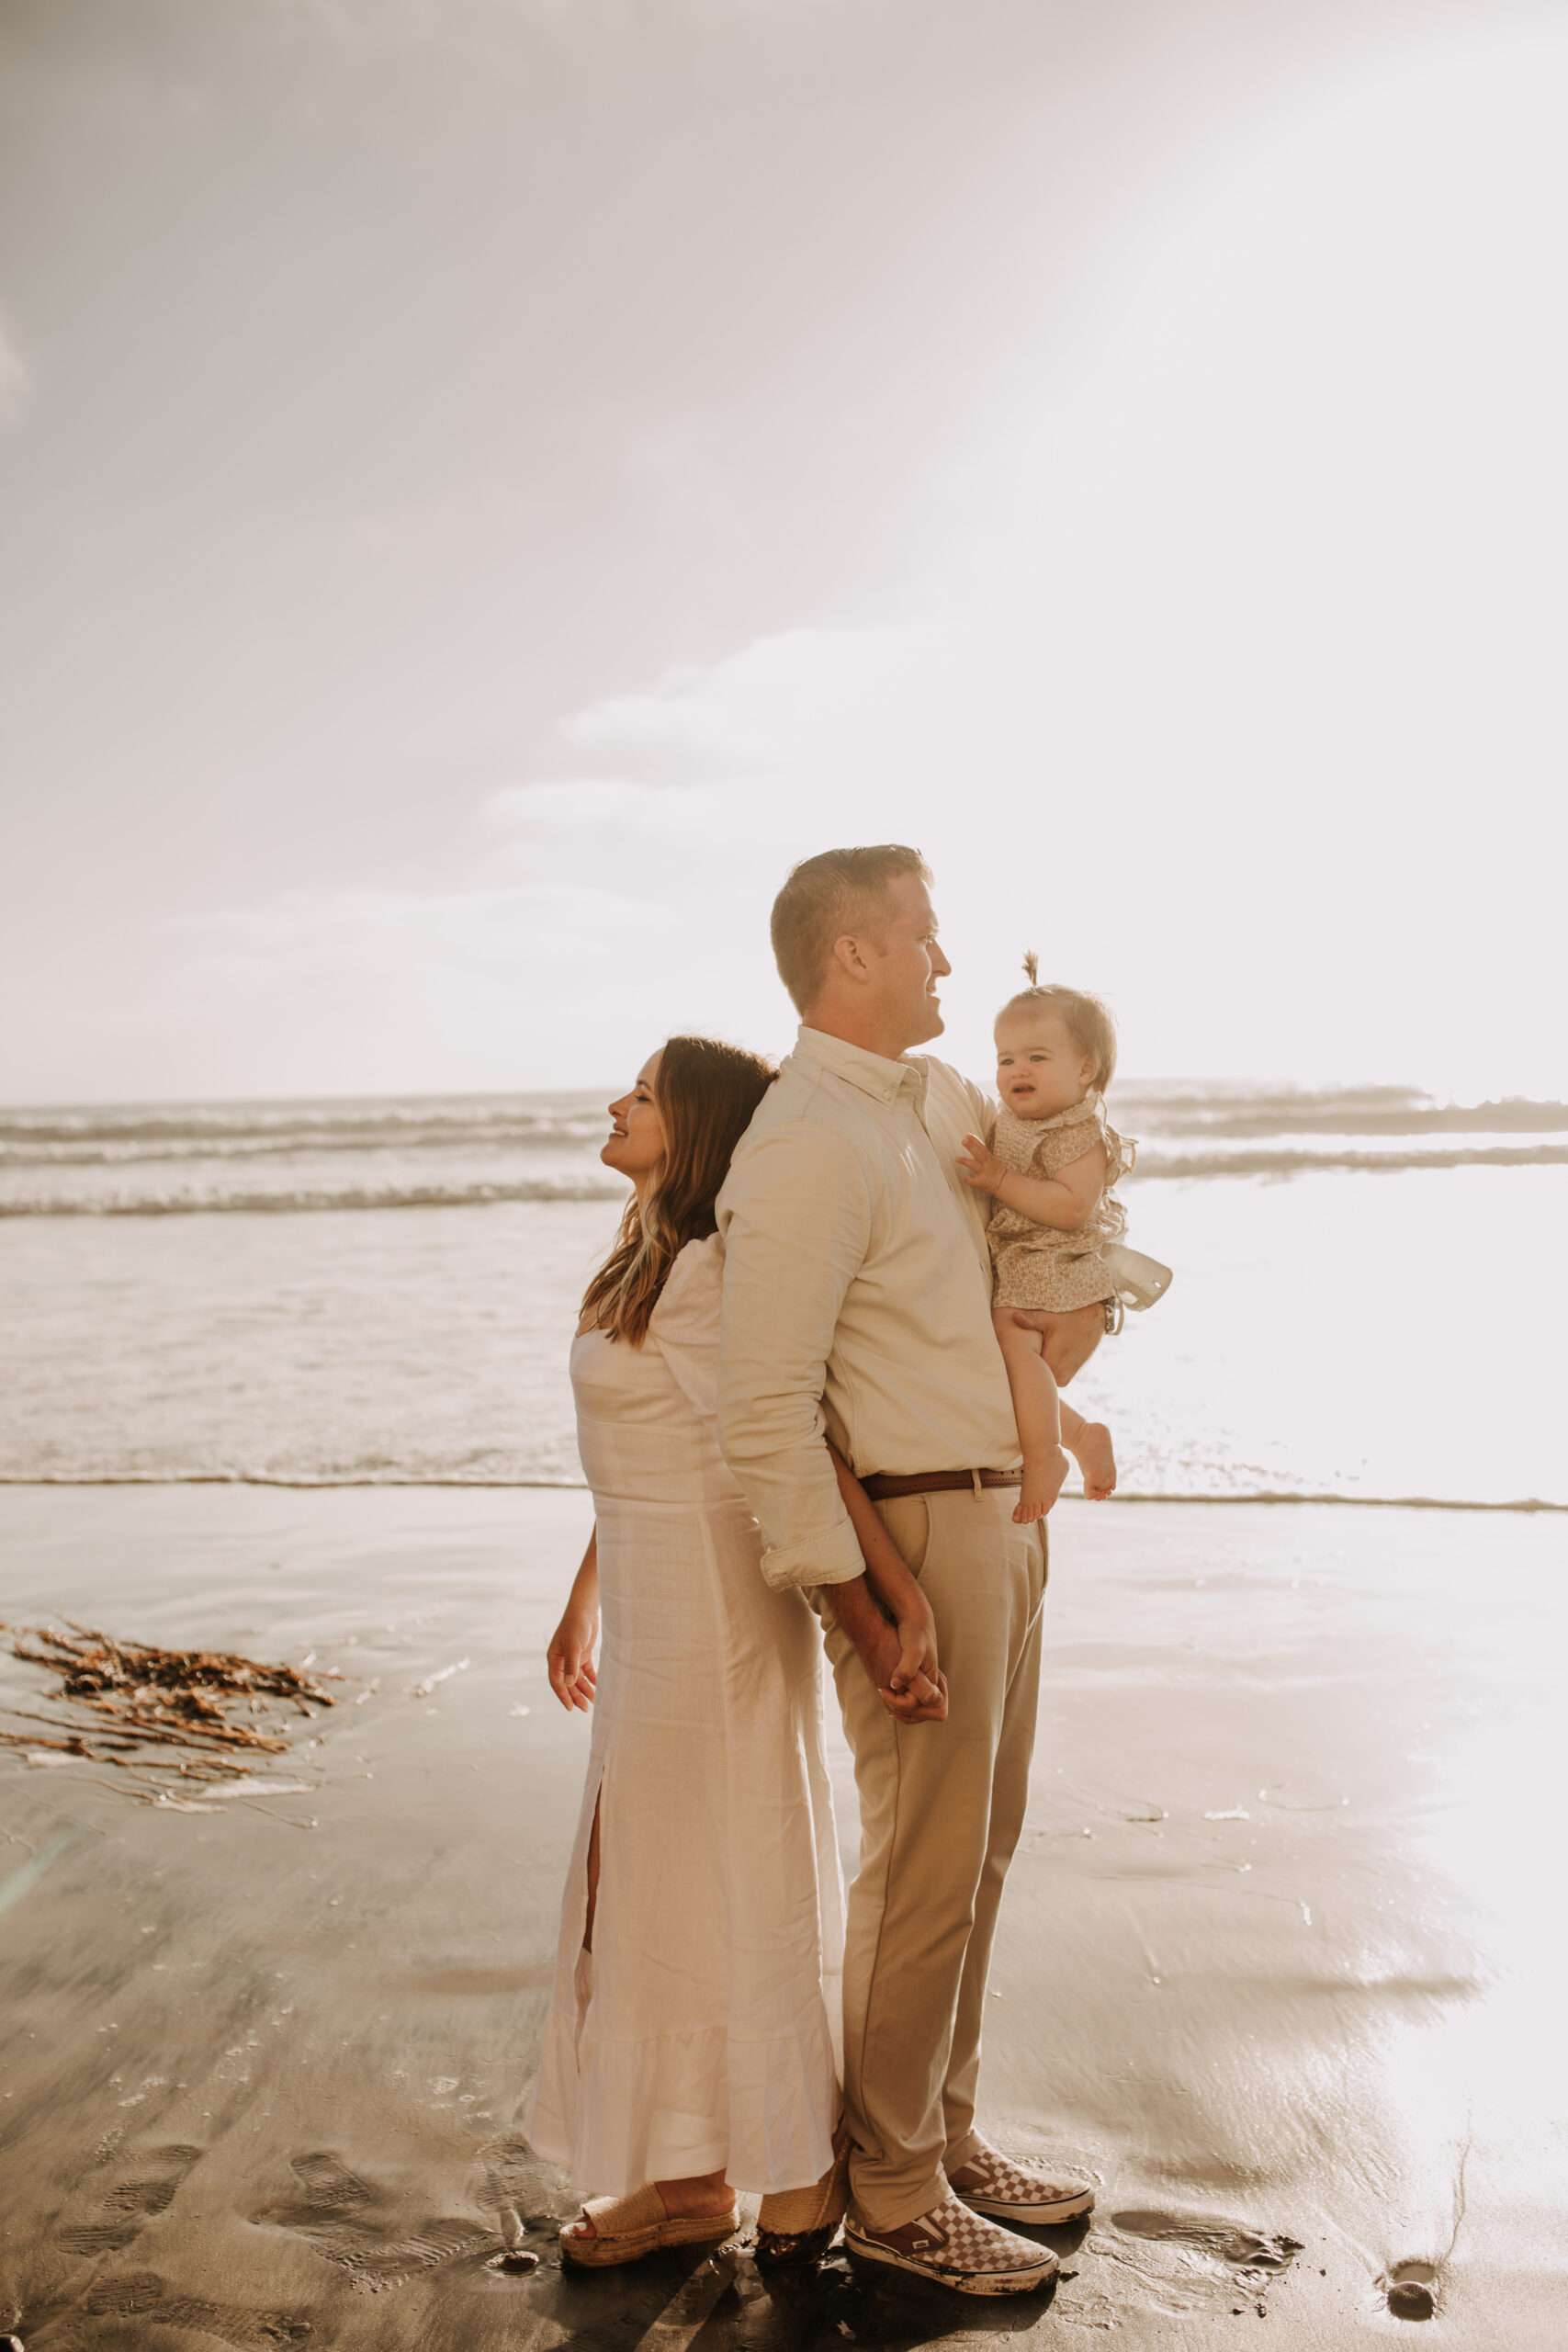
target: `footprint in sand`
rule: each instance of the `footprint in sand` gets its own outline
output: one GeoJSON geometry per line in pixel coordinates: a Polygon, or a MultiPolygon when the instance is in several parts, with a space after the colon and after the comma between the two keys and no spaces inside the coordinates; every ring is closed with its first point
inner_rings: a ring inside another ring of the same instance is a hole
{"type": "Polygon", "coordinates": [[[259,2210],[252,2218],[259,2224],[282,2228],[304,2239],[315,2254],[347,2269],[354,2286],[373,2292],[399,2286],[415,2275],[481,2248],[495,2249],[502,2244],[496,2233],[476,2219],[451,2217],[423,2221],[407,2232],[398,2231],[391,2196],[349,2170],[333,2152],[321,2150],[290,2160],[301,2194],[259,2210]]]}
{"type": "Polygon", "coordinates": [[[567,2172],[536,2155],[525,2139],[514,2136],[499,2139],[481,2147],[478,2153],[487,2168],[482,2199],[487,2207],[503,2214],[514,2210],[529,2226],[554,2226],[576,2214],[581,2200],[571,2193],[567,2172]]]}
{"type": "Polygon", "coordinates": [[[1269,2287],[1287,2270],[1303,2245],[1292,2238],[1213,2215],[1128,2208],[1109,2216],[1121,2245],[1097,2230],[1089,2242],[1093,2250],[1129,2268],[1173,2308],[1195,2308],[1225,2301],[1232,2310],[1242,2307],[1235,2299],[1242,2295],[1262,2313],[1269,2287]]]}
{"type": "Polygon", "coordinates": [[[277,2346],[303,2344],[311,2333],[311,2321],[300,2312],[256,2310],[217,2304],[174,2291],[155,2273],[141,2272],[105,2278],[96,2283],[83,2301],[82,2308],[96,2316],[135,2317],[151,2324],[212,2335],[243,2352],[274,2352],[277,2346]]]}
{"type": "Polygon", "coordinates": [[[59,2233],[57,2242],[67,2250],[88,2256],[121,2251],[132,2243],[151,2220],[167,2210],[189,2171],[204,2153],[200,2148],[179,2143],[155,2148],[134,2161],[136,2169],[107,2188],[99,2204],[109,2219],[67,2227],[59,2233]]]}

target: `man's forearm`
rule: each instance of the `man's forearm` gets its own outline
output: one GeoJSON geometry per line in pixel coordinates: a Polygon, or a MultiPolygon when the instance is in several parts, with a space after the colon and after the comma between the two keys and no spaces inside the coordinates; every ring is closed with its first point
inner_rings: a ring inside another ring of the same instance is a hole
{"type": "Polygon", "coordinates": [[[820,1599],[864,1660],[871,1661],[888,1628],[888,1623],[864,1573],[856,1577],[818,1589],[820,1599]]]}
{"type": "Polygon", "coordinates": [[[886,1711],[898,1723],[908,1726],[945,1721],[948,1708],[946,1679],[937,1670],[918,1673],[907,1687],[893,1681],[899,1669],[902,1645],[897,1632],[881,1609],[864,1576],[817,1589],[820,1600],[856,1650],[864,1669],[886,1711]]]}

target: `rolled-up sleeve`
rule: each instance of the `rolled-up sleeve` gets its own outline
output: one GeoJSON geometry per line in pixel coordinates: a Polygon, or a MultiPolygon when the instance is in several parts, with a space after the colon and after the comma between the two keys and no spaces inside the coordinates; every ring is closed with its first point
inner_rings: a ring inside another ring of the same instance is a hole
{"type": "Polygon", "coordinates": [[[764,1540],[762,1575],[774,1588],[810,1587],[845,1582],[863,1573],[863,1562],[824,1442],[823,1397],[827,1363],[847,1289],[866,1256],[872,1207],[866,1171],[848,1140],[814,1123],[789,1123],[744,1146],[717,1204],[725,1257],[719,1374],[719,1441],[726,1459],[757,1517],[764,1540]]]}

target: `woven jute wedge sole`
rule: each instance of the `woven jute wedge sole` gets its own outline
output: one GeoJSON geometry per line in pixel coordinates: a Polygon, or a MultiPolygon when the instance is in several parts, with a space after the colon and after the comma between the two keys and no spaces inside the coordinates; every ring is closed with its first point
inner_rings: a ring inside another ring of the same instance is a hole
{"type": "Polygon", "coordinates": [[[671,2217],[655,2188],[649,2183],[628,2197],[594,2199],[584,2203],[581,2214],[592,2222],[595,2234],[588,2239],[572,2235],[572,2224],[564,2225],[558,2235],[563,2262],[583,2268],[616,2266],[637,2260],[662,2248],[721,2243],[739,2230],[739,2215],[734,2207],[723,2216],[671,2217]]]}

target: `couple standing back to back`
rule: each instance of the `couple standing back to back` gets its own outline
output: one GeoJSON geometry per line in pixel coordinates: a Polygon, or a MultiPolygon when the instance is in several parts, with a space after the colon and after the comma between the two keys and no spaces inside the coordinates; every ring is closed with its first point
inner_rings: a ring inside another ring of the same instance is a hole
{"type": "MultiPolygon", "coordinates": [[[[1054,2224],[1090,2210],[1089,2187],[1021,2169],[978,2137],[974,2120],[986,1982],[1002,1887],[1023,1820],[1036,1716],[1046,1552],[1044,1522],[1014,1523],[1020,1448],[1007,1372],[992,1327],[985,1204],[956,1172],[964,1137],[986,1121],[981,1091],[915,1049],[942,1031],[937,985],[946,975],[923,859],[908,848],[831,851],[795,869],[773,907],[773,951],[803,1024],[781,1071],[708,1040],[671,1039],[619,1104],[604,1158],[635,1183],[616,1249],[589,1290],[572,1360],[581,1442],[597,1526],[549,1657],[562,1703],[596,1707],[592,1757],[565,1900],[556,1986],[529,2136],[598,2196],[560,2235],[569,2260],[595,2267],[729,2233],[737,2188],[762,2191],[759,2260],[815,2260],[843,2222],[852,2254],[974,2294],[1022,2293],[1050,2281],[1056,2256],[1006,2224],[1054,2224]],[[843,1928],[819,1713],[818,1643],[807,1599],[821,1616],[860,1794],[861,1856],[843,1928]]],[[[1066,1377],[1105,1327],[1099,1305],[1055,1322],[1053,1354],[1066,1377]]]]}

